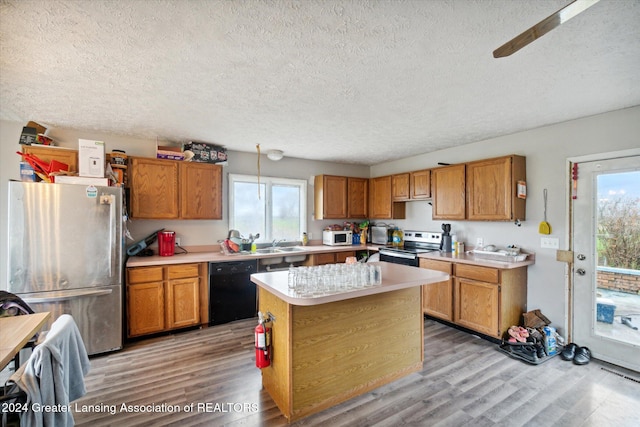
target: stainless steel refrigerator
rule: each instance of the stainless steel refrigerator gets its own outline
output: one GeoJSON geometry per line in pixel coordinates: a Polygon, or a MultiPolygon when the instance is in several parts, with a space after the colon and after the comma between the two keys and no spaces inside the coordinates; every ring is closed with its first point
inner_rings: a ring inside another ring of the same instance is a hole
{"type": "Polygon", "coordinates": [[[122,348],[123,336],[122,329],[122,269],[123,263],[122,246],[122,190],[117,187],[101,187],[67,184],[53,184],[10,181],[9,188],[7,280],[0,283],[0,288],[19,296],[37,312],[50,311],[52,315],[44,330],[48,330],[51,323],[62,314],[71,314],[78,326],[89,355],[102,353],[122,348]]]}

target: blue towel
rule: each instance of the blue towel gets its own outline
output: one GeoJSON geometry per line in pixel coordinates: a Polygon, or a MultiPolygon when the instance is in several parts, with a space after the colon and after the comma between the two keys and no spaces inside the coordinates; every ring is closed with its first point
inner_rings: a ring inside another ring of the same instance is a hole
{"type": "Polygon", "coordinates": [[[11,378],[27,395],[29,410],[24,413],[21,418],[21,426],[38,427],[45,427],[50,426],[61,427],[74,426],[74,419],[69,407],[70,403],[86,394],[84,376],[89,372],[90,364],[84,344],[76,324],[70,315],[62,314],[52,325],[43,342],[35,348],[29,360],[14,373],[11,378]],[[55,407],[58,411],[34,411],[33,408],[40,408],[44,405],[55,407]],[[66,412],[63,407],[67,408],[66,412]]]}

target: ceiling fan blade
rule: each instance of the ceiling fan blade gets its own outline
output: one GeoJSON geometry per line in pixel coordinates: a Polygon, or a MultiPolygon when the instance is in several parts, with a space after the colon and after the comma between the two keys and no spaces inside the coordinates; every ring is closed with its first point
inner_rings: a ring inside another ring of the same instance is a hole
{"type": "Polygon", "coordinates": [[[533,26],[493,51],[494,58],[499,58],[509,56],[562,24],[597,3],[600,0],[574,0],[574,1],[533,26]]]}

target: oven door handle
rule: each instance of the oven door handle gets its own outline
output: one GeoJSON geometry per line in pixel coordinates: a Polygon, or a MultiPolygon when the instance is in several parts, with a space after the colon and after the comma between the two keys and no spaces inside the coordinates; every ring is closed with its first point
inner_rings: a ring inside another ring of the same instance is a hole
{"type": "Polygon", "coordinates": [[[417,256],[413,254],[408,254],[399,252],[391,251],[387,251],[382,249],[379,251],[380,255],[384,255],[392,257],[408,259],[413,260],[417,258],[417,256]]]}

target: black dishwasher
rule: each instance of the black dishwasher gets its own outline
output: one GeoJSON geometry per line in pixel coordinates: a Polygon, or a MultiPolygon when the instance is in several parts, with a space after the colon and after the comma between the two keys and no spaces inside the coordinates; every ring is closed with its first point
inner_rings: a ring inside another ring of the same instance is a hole
{"type": "Polygon", "coordinates": [[[257,301],[256,286],[250,279],[250,275],[257,271],[257,261],[234,261],[232,262],[212,262],[209,266],[209,325],[215,325],[222,324],[241,319],[257,317],[257,301]]]}

